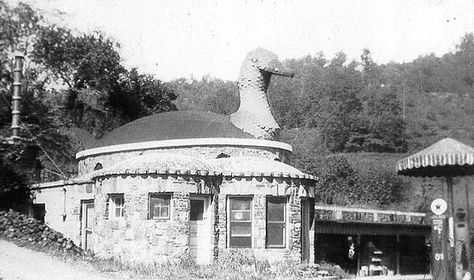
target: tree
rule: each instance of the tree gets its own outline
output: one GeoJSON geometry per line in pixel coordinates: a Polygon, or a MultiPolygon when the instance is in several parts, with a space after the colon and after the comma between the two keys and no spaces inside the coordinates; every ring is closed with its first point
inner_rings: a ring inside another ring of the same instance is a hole
{"type": "Polygon", "coordinates": [[[118,50],[119,46],[100,32],[76,35],[71,31],[61,27],[49,26],[41,30],[34,42],[33,61],[42,66],[44,71],[51,73],[56,83],[63,83],[67,88],[58,91],[57,102],[65,106],[66,117],[76,126],[87,130],[99,138],[109,131],[125,123],[147,115],[177,109],[173,102],[176,98],[175,93],[160,81],[149,75],[139,74],[136,69],[126,70],[121,64],[121,58],[118,50]]]}
{"type": "Polygon", "coordinates": [[[319,181],[315,189],[315,193],[317,194],[317,201],[328,204],[347,205],[351,204],[359,200],[360,193],[357,192],[358,175],[343,156],[338,155],[327,156],[323,166],[318,174],[319,178],[319,181]]]}
{"type": "Polygon", "coordinates": [[[317,110],[315,122],[317,126],[321,131],[325,139],[326,145],[330,151],[337,152],[345,151],[353,143],[349,143],[352,134],[356,132],[358,120],[358,115],[362,108],[358,95],[362,86],[361,74],[355,69],[357,64],[353,63],[345,66],[346,58],[343,53],[339,53],[329,64],[325,74],[323,86],[324,92],[315,110],[317,110]]]}
{"type": "Polygon", "coordinates": [[[404,122],[402,114],[402,106],[398,98],[397,90],[399,90],[391,80],[386,77],[385,69],[374,63],[369,50],[366,48],[361,56],[362,64],[362,77],[364,85],[359,94],[363,109],[360,113],[359,122],[357,125],[357,133],[354,133],[351,137],[350,143],[355,144],[353,149],[371,152],[395,152],[404,151],[406,147],[404,136],[404,122]]]}
{"type": "Polygon", "coordinates": [[[206,111],[228,115],[237,111],[240,102],[239,98],[238,87],[235,82],[225,81],[218,79],[212,78],[208,76],[204,76],[200,81],[194,78],[188,79],[182,78],[174,80],[168,83],[168,85],[180,94],[176,101],[176,104],[179,110],[189,110],[206,111]]]}

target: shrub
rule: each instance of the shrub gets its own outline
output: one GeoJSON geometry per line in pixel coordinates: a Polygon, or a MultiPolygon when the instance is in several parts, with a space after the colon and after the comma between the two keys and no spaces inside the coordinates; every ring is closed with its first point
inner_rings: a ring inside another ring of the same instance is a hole
{"type": "Polygon", "coordinates": [[[0,237],[10,240],[20,246],[25,246],[40,250],[58,253],[61,255],[80,256],[84,255],[83,250],[74,244],[72,240],[66,238],[60,233],[50,228],[41,222],[35,219],[11,210],[9,211],[0,211],[0,237]]]}

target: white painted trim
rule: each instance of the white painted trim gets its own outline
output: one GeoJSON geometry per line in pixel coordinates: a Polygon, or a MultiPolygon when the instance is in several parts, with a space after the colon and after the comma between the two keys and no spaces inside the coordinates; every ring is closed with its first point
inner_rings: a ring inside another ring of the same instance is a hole
{"type": "Polygon", "coordinates": [[[285,143],[274,141],[257,139],[235,138],[196,138],[192,139],[179,139],[155,141],[150,141],[135,143],[113,145],[96,148],[88,149],[81,151],[76,154],[76,159],[78,160],[86,157],[103,154],[118,152],[153,149],[160,148],[182,147],[201,146],[234,146],[257,147],[263,147],[280,149],[292,152],[292,148],[291,145],[285,143]]]}
{"type": "Polygon", "coordinates": [[[32,190],[37,190],[42,189],[59,187],[63,187],[71,185],[90,184],[91,184],[95,183],[93,181],[86,179],[77,178],[73,179],[67,180],[62,180],[50,182],[46,182],[42,183],[32,184],[30,188],[32,190]]]}
{"type": "Polygon", "coordinates": [[[381,210],[373,209],[355,208],[345,207],[331,206],[315,205],[314,209],[317,210],[326,210],[341,211],[362,212],[364,213],[385,214],[406,215],[422,217],[426,217],[426,214],[421,212],[405,212],[399,211],[381,210]]]}

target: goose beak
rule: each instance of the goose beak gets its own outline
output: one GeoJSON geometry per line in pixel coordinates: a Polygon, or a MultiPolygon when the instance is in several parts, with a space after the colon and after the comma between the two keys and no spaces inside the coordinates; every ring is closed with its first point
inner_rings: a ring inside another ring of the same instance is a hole
{"type": "Polygon", "coordinates": [[[275,75],[283,76],[288,77],[294,77],[295,73],[295,71],[285,66],[280,62],[277,60],[273,60],[268,63],[268,64],[263,70],[272,74],[275,75]]]}

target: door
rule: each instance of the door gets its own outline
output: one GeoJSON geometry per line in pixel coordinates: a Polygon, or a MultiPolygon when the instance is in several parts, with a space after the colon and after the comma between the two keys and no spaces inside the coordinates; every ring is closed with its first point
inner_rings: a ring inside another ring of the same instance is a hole
{"type": "Polygon", "coordinates": [[[196,197],[190,199],[190,254],[191,258],[195,260],[196,264],[202,265],[206,265],[210,264],[211,260],[211,251],[212,253],[211,244],[211,226],[208,208],[209,201],[208,198],[202,197],[196,197]]]}
{"type": "Polygon", "coordinates": [[[81,247],[85,250],[92,250],[93,248],[93,241],[92,237],[93,229],[94,207],[94,202],[92,201],[82,201],[82,208],[81,231],[82,240],[81,241],[82,245],[81,247]]]}
{"type": "Polygon", "coordinates": [[[310,236],[310,226],[311,228],[310,219],[310,206],[309,199],[302,199],[301,202],[301,251],[302,253],[301,258],[303,262],[310,262],[311,256],[310,258],[311,253],[310,236]]]}

